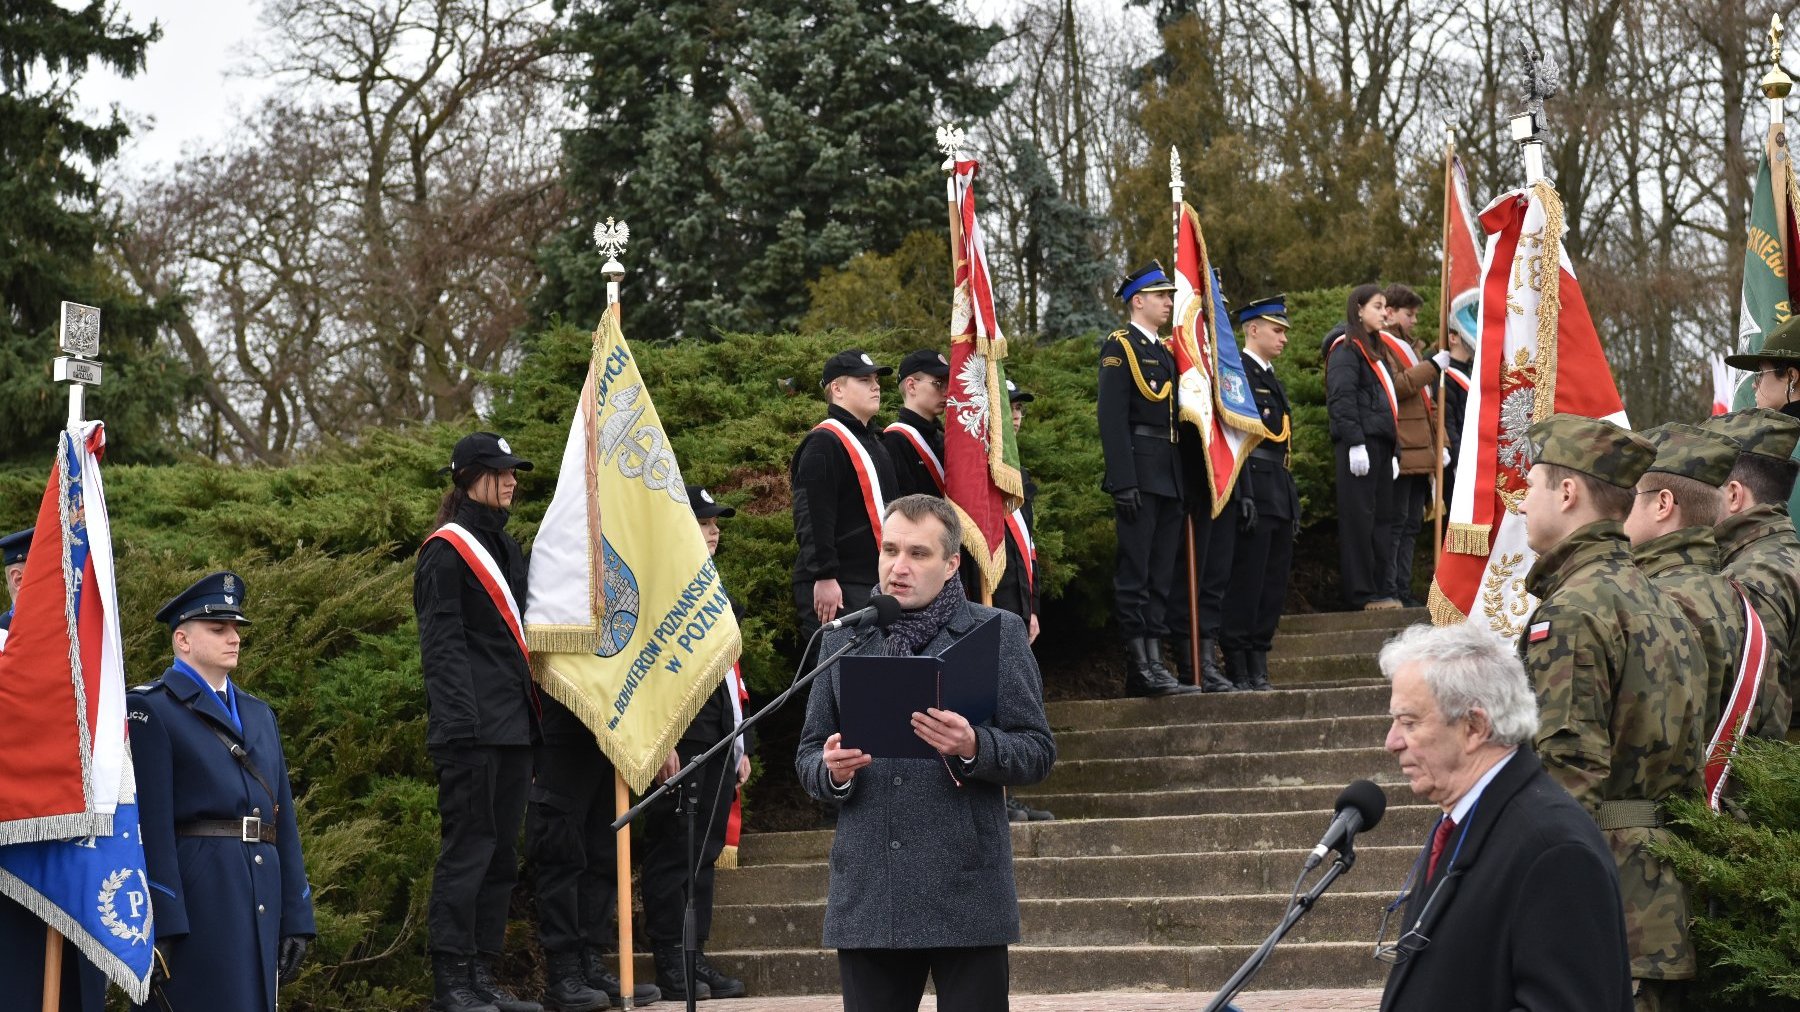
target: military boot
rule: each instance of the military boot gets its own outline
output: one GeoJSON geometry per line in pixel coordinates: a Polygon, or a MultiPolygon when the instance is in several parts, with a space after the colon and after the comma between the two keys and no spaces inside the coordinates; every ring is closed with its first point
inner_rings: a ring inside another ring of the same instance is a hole
{"type": "Polygon", "coordinates": [[[1163,664],[1161,641],[1153,637],[1144,639],[1146,657],[1152,672],[1161,672],[1161,677],[1176,686],[1176,692],[1182,694],[1202,692],[1201,687],[1176,679],[1175,675],[1163,664]]]}
{"type": "Polygon", "coordinates": [[[703,951],[696,954],[696,977],[709,991],[712,999],[742,997],[747,993],[743,980],[727,976],[711,965],[703,951]]]}
{"type": "MultiPolygon", "coordinates": [[[[666,998],[673,1001],[685,1002],[687,998],[685,974],[684,951],[680,945],[658,946],[653,950],[653,958],[656,975],[656,984],[666,998]]],[[[710,988],[704,980],[696,979],[694,983],[695,1000],[709,1000],[711,996],[710,988]]]]}
{"type": "Polygon", "coordinates": [[[494,977],[489,956],[477,955],[471,962],[470,982],[476,993],[487,1000],[500,1012],[544,1012],[543,1006],[537,1003],[520,999],[494,977]]]}
{"type": "Polygon", "coordinates": [[[1227,692],[1236,691],[1236,687],[1226,677],[1218,661],[1218,640],[1208,637],[1201,640],[1201,658],[1202,670],[1201,687],[1203,692],[1227,692]]]}
{"type": "MultiPolygon", "coordinates": [[[[613,1007],[623,1007],[623,992],[621,979],[610,971],[604,955],[596,948],[590,946],[584,948],[581,956],[583,973],[588,985],[605,993],[613,1007]]],[[[633,1007],[650,1005],[662,999],[662,994],[655,984],[646,982],[635,982],[633,990],[633,1007]]]]}
{"type": "Polygon", "coordinates": [[[442,953],[432,953],[434,998],[433,1005],[434,1012],[499,1012],[498,1008],[477,992],[472,985],[472,960],[468,957],[442,953]]]}
{"type": "Polygon", "coordinates": [[[1252,691],[1255,687],[1255,675],[1249,651],[1229,650],[1225,652],[1226,676],[1238,691],[1252,691]]]}
{"type": "Polygon", "coordinates": [[[1147,640],[1140,637],[1126,639],[1127,655],[1125,685],[1125,695],[1136,697],[1155,697],[1181,693],[1181,686],[1160,666],[1153,670],[1150,665],[1147,652],[1147,640]],[[1161,672],[1160,681],[1155,672],[1161,672]]]}
{"type": "Polygon", "coordinates": [[[1269,691],[1274,689],[1270,677],[1268,663],[1268,655],[1266,651],[1251,651],[1250,660],[1253,679],[1252,688],[1257,691],[1269,691]]]}
{"type": "Polygon", "coordinates": [[[546,952],[546,981],[544,996],[547,1007],[560,1012],[592,1012],[609,1007],[611,1003],[607,994],[590,986],[583,972],[581,956],[575,952],[546,952]]]}

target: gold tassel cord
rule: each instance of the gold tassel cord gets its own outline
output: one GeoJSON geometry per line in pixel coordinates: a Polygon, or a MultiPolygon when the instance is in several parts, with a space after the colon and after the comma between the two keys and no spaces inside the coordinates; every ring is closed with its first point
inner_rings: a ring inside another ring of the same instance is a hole
{"type": "Polygon", "coordinates": [[[1545,217],[1535,281],[1539,290],[1536,364],[1537,370],[1534,391],[1534,420],[1548,419],[1554,412],[1557,356],[1557,331],[1560,314],[1560,266],[1564,220],[1563,207],[1555,190],[1546,179],[1532,184],[1532,191],[1544,205],[1545,217]]]}

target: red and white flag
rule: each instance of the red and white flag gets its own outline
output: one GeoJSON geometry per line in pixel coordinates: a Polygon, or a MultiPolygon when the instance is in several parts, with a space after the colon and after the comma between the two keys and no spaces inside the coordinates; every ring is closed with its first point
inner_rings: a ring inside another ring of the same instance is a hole
{"type": "Polygon", "coordinates": [[[1472,346],[1479,328],[1480,283],[1482,264],[1482,244],[1467,187],[1466,176],[1459,158],[1450,155],[1446,177],[1447,209],[1443,239],[1446,261],[1445,272],[1446,284],[1441,297],[1447,299],[1447,317],[1466,342],[1472,346]]]}
{"type": "Polygon", "coordinates": [[[1480,330],[1448,530],[1428,603],[1436,623],[1479,620],[1504,640],[1517,640],[1536,602],[1525,591],[1525,578],[1536,558],[1526,542],[1525,518],[1516,512],[1525,495],[1532,454],[1526,435],[1532,423],[1559,412],[1627,423],[1623,405],[1562,241],[1563,214],[1560,200],[1548,182],[1541,182],[1499,196],[1479,216],[1488,238],[1480,296],[1480,330]]]}
{"type": "Polygon", "coordinates": [[[951,327],[951,349],[945,423],[944,481],[946,498],[956,507],[963,521],[963,541],[980,571],[985,595],[990,595],[1004,574],[1006,518],[1023,503],[1023,486],[1002,361],[1007,356],[1007,344],[997,320],[990,273],[976,211],[973,182],[979,164],[971,160],[957,160],[950,177],[949,194],[960,223],[954,245],[955,273],[951,327]]]}

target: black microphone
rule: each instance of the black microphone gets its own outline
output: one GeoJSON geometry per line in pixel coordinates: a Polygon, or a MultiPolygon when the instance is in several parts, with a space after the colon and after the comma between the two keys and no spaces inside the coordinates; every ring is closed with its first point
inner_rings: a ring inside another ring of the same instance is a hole
{"type": "Polygon", "coordinates": [[[1374,828],[1382,819],[1388,803],[1384,791],[1370,780],[1353,781],[1340,794],[1335,803],[1336,816],[1319,843],[1307,857],[1304,867],[1308,871],[1318,866],[1330,851],[1347,851],[1355,835],[1362,830],[1374,828]]]}
{"type": "Polygon", "coordinates": [[[885,629],[898,619],[902,610],[899,601],[892,596],[879,594],[871,597],[868,606],[857,611],[845,614],[821,627],[826,631],[870,625],[885,629]]]}

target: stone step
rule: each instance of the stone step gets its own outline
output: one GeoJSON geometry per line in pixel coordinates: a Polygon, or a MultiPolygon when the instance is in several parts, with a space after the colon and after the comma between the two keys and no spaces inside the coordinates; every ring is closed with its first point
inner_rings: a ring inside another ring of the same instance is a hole
{"type": "Polygon", "coordinates": [[[1374,654],[1339,651],[1335,653],[1297,657],[1271,657],[1269,663],[1271,683],[1279,687],[1304,683],[1373,679],[1382,677],[1374,654]]]}
{"type": "MultiPolygon", "coordinates": [[[[1073,947],[1014,945],[1009,952],[1011,991],[1016,994],[1148,989],[1198,992],[1193,1007],[1199,1008],[1254,950],[1254,945],[1073,947]]],[[[1353,942],[1288,942],[1277,949],[1254,980],[1256,989],[1325,988],[1380,988],[1388,967],[1370,958],[1376,921],[1371,914],[1367,939],[1353,942]]],[[[829,950],[715,949],[709,946],[706,956],[722,971],[745,980],[750,996],[839,993],[836,952],[829,950]]],[[[650,955],[640,952],[633,963],[639,982],[654,979],[650,955]]]]}
{"type": "MultiPolygon", "coordinates": [[[[1141,896],[1198,896],[1253,893],[1288,893],[1309,849],[1091,857],[1026,857],[1014,859],[1015,880],[1020,898],[1095,898],[1141,896]]],[[[823,901],[827,897],[828,871],[824,861],[778,865],[760,865],[720,870],[716,881],[715,904],[724,905],[823,901]]],[[[1419,841],[1381,827],[1358,850],[1356,881],[1396,890],[1417,856],[1419,841]]]]}
{"type": "Polygon", "coordinates": [[[1288,659],[1325,655],[1354,654],[1375,655],[1399,630],[1388,628],[1372,628],[1306,633],[1282,632],[1274,639],[1270,653],[1271,664],[1288,659]]]}
{"type": "MultiPolygon", "coordinates": [[[[1095,819],[1013,824],[1011,833],[1014,858],[1073,857],[1200,853],[1310,847],[1332,821],[1333,812],[1329,809],[1273,814],[1208,814],[1118,819],[1095,819]]],[[[835,834],[829,830],[760,834],[745,839],[739,853],[740,866],[795,864],[826,860],[835,834]]],[[[1412,804],[1388,812],[1377,830],[1383,838],[1422,839],[1440,812],[1435,806],[1412,804]]]]}
{"type": "MultiPolygon", "coordinates": [[[[1138,818],[1175,815],[1279,812],[1330,810],[1343,787],[1337,784],[1272,787],[1208,788],[1130,792],[1062,794],[1044,792],[1039,788],[1022,789],[1017,793],[1034,807],[1050,810],[1060,819],[1138,818]]],[[[1370,778],[1385,787],[1391,807],[1416,803],[1415,797],[1396,769],[1370,778]]]]}
{"type": "MultiPolygon", "coordinates": [[[[1281,920],[1289,897],[1284,894],[1187,897],[1150,897],[1024,900],[1020,905],[1022,946],[1182,946],[1255,945],[1281,920]]],[[[813,949],[821,943],[826,905],[820,902],[781,905],[769,904],[716,907],[709,949],[813,949]]],[[[1328,893],[1289,935],[1286,943],[1372,941],[1381,907],[1393,899],[1392,892],[1328,893]]]]}
{"type": "Polygon", "coordinates": [[[1230,721],[1301,719],[1387,714],[1389,691],[1384,682],[1371,681],[1365,684],[1330,689],[1284,690],[1260,692],[1196,693],[1165,697],[1059,701],[1046,704],[1047,718],[1056,732],[1230,721]]]}
{"type": "Polygon", "coordinates": [[[1132,728],[1111,728],[1088,731],[1064,731],[1055,735],[1059,762],[1096,758],[1196,755],[1258,751],[1271,753],[1379,745],[1391,724],[1386,714],[1302,719],[1182,724],[1132,728]]]}
{"type": "Polygon", "coordinates": [[[1278,753],[1243,752],[1222,754],[1058,761],[1039,789],[1045,793],[1095,793],[1207,787],[1295,786],[1306,784],[1345,784],[1359,778],[1372,778],[1395,771],[1395,761],[1376,742],[1369,747],[1278,753]]]}
{"type": "Polygon", "coordinates": [[[1415,608],[1380,611],[1347,611],[1284,615],[1278,624],[1277,641],[1284,635],[1373,629],[1398,630],[1413,624],[1430,622],[1429,609],[1415,608]]]}

